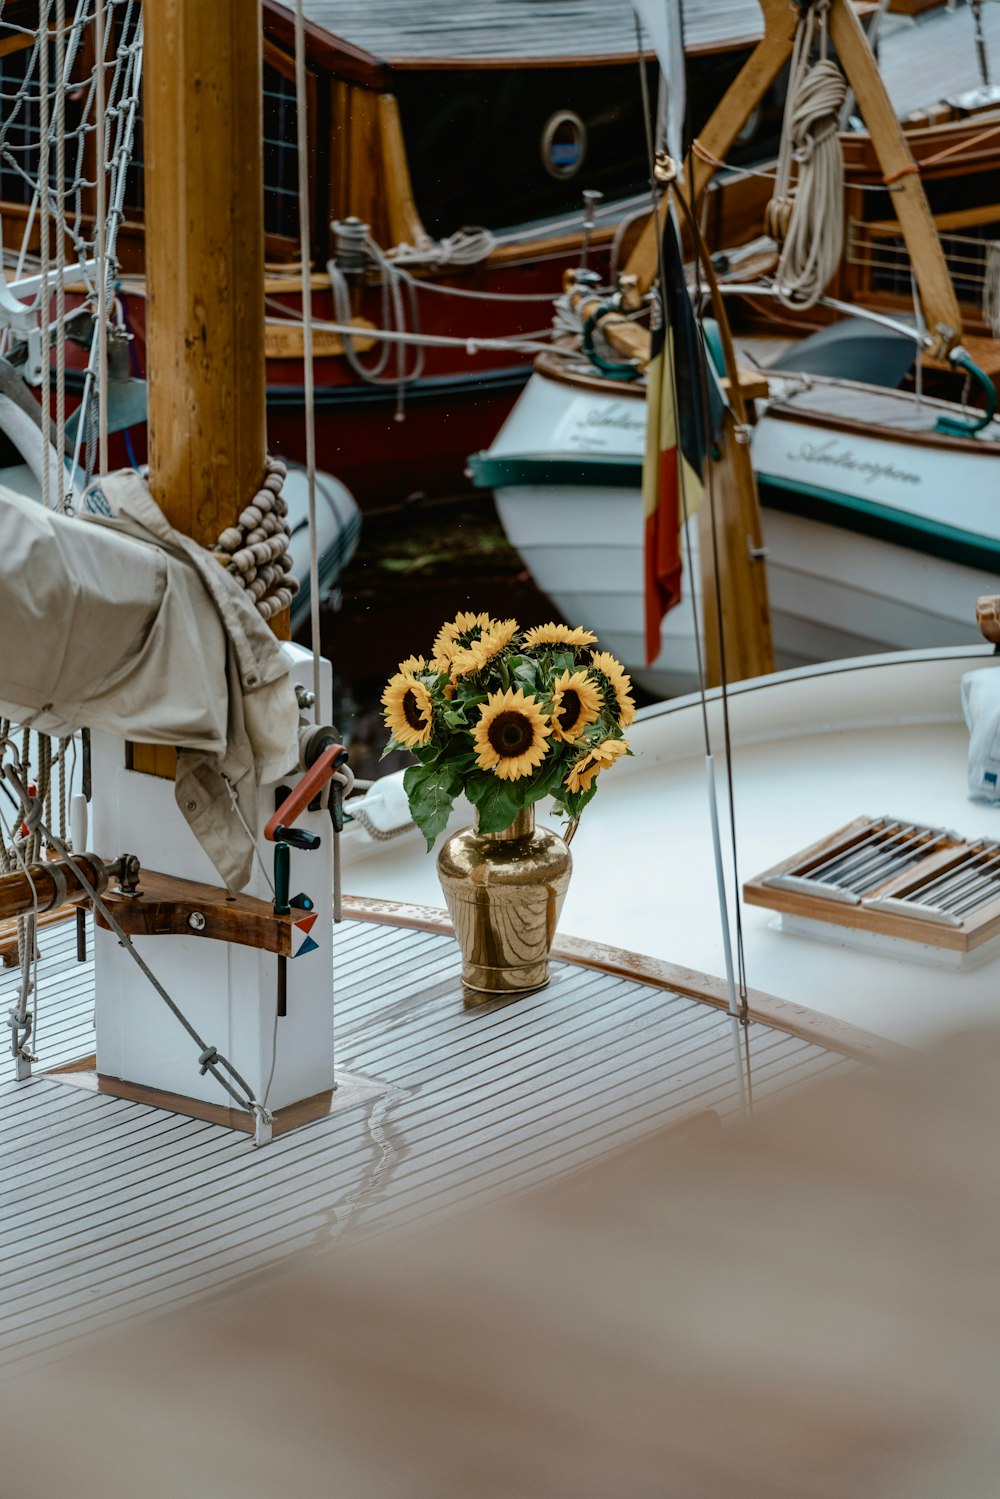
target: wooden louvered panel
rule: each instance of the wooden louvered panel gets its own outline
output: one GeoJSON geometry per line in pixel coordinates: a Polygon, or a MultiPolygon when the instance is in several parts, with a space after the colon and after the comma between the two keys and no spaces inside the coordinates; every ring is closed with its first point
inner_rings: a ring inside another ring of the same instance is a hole
{"type": "Polygon", "coordinates": [[[744,884],[746,902],[796,916],[963,953],[973,952],[1000,936],[1000,843],[990,840],[967,841],[955,833],[884,817],[862,817],[744,884]]]}

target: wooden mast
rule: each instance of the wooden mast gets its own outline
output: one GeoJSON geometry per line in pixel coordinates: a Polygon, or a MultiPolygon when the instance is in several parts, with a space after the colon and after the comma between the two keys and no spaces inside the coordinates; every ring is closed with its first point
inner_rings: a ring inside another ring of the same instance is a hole
{"type": "MultiPolygon", "coordinates": [[[[146,243],[149,464],[151,493],[174,527],[210,548],[249,502],[265,474],[264,252],[262,141],[262,21],[260,0],[145,0],[144,125],[146,243]]],[[[132,752],[132,769],[173,779],[177,760],[171,748],[136,744],[132,752]]],[[[278,636],[289,635],[287,611],[272,622],[278,636]]]]}
{"type": "Polygon", "coordinates": [[[262,137],[262,21],[260,0],[145,0],[144,108],[146,217],[147,339],[150,379],[148,424],[151,489],[155,499],[176,528],[209,547],[250,501],[265,473],[264,264],[262,137]]]}

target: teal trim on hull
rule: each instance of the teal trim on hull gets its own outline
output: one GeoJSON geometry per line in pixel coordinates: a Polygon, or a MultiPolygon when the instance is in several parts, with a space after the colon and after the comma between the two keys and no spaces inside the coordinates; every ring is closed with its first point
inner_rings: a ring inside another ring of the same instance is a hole
{"type": "MultiPolygon", "coordinates": [[[[1000,573],[1000,542],[940,522],[897,510],[867,499],[833,492],[819,487],[757,473],[757,480],[762,506],[888,542],[910,550],[982,570],[1000,573]]],[[[522,454],[499,457],[480,452],[470,458],[470,474],[476,487],[492,489],[528,486],[641,489],[642,460],[591,454],[568,457],[552,454],[522,454]]]]}
{"type": "Polygon", "coordinates": [[[978,569],[1000,572],[1000,542],[924,517],[902,512],[861,497],[840,494],[801,482],[790,481],[759,473],[757,479],[761,500],[764,506],[879,539],[918,552],[978,569]]]}
{"type": "Polygon", "coordinates": [[[478,452],[469,459],[469,473],[475,487],[491,489],[539,485],[558,487],[606,487],[632,489],[641,489],[642,461],[587,453],[574,457],[544,454],[521,454],[508,457],[497,457],[478,452]]]}

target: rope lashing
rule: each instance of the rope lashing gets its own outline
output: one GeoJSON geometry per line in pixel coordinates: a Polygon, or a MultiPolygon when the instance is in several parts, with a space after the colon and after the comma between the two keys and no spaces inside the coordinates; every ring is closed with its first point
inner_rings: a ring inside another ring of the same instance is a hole
{"type": "Polygon", "coordinates": [[[819,0],[798,24],[779,155],[775,194],[766,211],[765,228],[782,249],[774,283],[778,297],[787,307],[808,308],[816,304],[839,266],[843,251],[843,168],[838,125],[848,86],[837,64],[826,57],[828,0],[819,0]],[[813,65],[809,58],[818,20],[821,58],[813,65]],[[790,186],[793,159],[799,168],[795,187],[790,186]]]}
{"type": "Polygon", "coordinates": [[[985,254],[984,277],[982,300],[982,312],[984,320],[990,328],[994,338],[1000,339],[1000,243],[991,240],[986,246],[985,254]]]}
{"type": "Polygon", "coordinates": [[[289,607],[299,585],[292,572],[292,559],[289,551],[290,533],[287,520],[288,508],[281,491],[287,471],[285,464],[269,456],[266,461],[266,474],[261,487],[241,514],[237,523],[222,532],[214,549],[215,556],[252,598],[263,618],[268,620],[289,607]]]}

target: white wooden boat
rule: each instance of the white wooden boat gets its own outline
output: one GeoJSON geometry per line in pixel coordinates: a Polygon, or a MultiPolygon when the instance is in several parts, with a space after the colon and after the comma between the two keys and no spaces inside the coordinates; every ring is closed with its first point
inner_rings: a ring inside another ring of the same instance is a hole
{"type": "MultiPolygon", "coordinates": [[[[948,436],[934,431],[938,417],[962,415],[950,404],[847,381],[777,376],[753,430],[752,453],[762,504],[775,661],[779,669],[857,654],[915,647],[975,643],[974,599],[995,589],[1000,571],[1000,420],[973,436],[948,436]]],[[[493,489],[501,522],[538,583],[567,619],[585,618],[643,686],[661,696],[691,691],[698,679],[694,620],[701,617],[696,527],[689,527],[692,566],[685,574],[686,599],[663,620],[660,656],[647,668],[643,647],[641,470],[645,441],[645,405],[640,388],[596,380],[578,360],[545,356],[491,448],[471,461],[476,483],[493,489]]]]}

